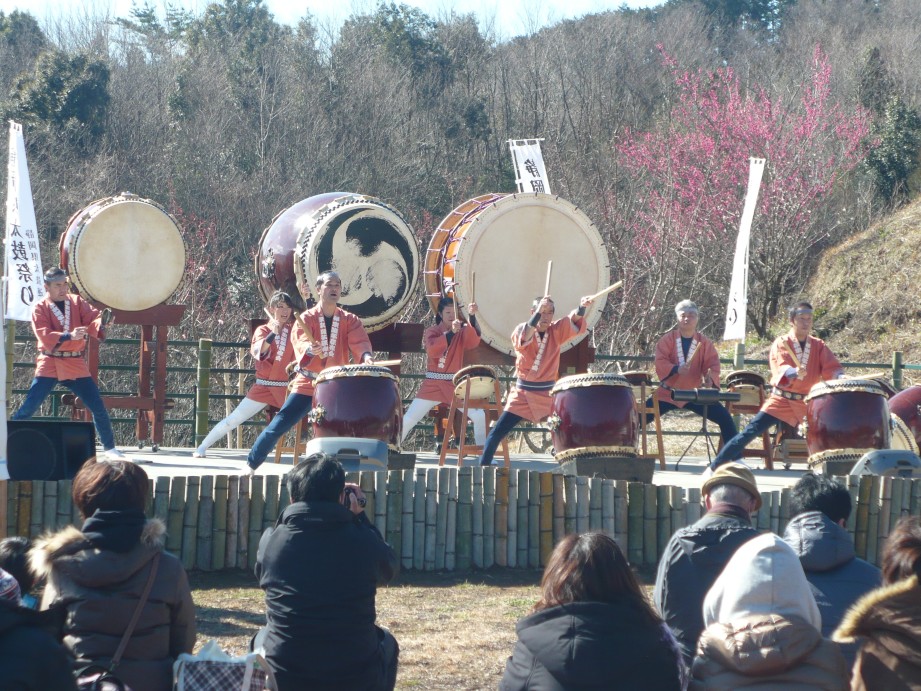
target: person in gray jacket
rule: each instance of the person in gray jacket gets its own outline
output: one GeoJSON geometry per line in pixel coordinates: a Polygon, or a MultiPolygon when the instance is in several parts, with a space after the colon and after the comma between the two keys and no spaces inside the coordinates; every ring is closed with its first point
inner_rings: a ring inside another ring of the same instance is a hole
{"type": "MultiPolygon", "coordinates": [[[[846,612],[861,596],[879,586],[881,582],[881,573],[878,568],[857,557],[852,539],[845,526],[852,509],[851,497],[846,488],[833,478],[808,472],[804,475],[791,490],[791,519],[784,532],[784,539],[798,555],[821,614],[823,636],[828,638],[838,626],[846,612]]],[[[857,645],[844,645],[842,649],[851,667],[857,650],[857,645]]]]}

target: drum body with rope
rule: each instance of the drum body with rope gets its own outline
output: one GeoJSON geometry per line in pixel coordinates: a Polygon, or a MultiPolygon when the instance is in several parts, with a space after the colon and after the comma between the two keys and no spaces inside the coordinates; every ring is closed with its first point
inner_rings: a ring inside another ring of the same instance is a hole
{"type": "Polygon", "coordinates": [[[483,365],[473,365],[462,368],[454,376],[452,382],[454,386],[454,397],[462,401],[467,393],[467,385],[469,380],[469,400],[487,400],[494,396],[497,377],[496,371],[491,367],[483,365]]]}
{"type": "Polygon", "coordinates": [[[402,417],[402,405],[396,377],[388,368],[364,364],[330,367],[322,370],[316,378],[312,409],[309,415],[315,437],[355,437],[381,440],[396,449],[401,435],[402,417]]]}
{"type": "Polygon", "coordinates": [[[175,219],[158,203],[127,193],[94,201],[71,217],[59,244],[61,266],[66,269],[76,291],[86,298],[112,308],[127,311],[142,311],[166,302],[180,285],[185,272],[186,252],[181,232],[175,219]]]}
{"type": "Polygon", "coordinates": [[[894,422],[893,441],[892,448],[912,451],[918,454],[918,448],[921,444],[921,385],[914,385],[899,392],[889,399],[889,409],[893,417],[900,422],[894,422]],[[913,449],[908,438],[908,435],[914,443],[913,449]]]}
{"type": "MultiPolygon", "coordinates": [[[[434,312],[441,296],[453,296],[459,312],[467,318],[466,305],[475,299],[479,306],[478,318],[483,342],[500,352],[513,355],[511,334],[515,326],[526,319],[533,300],[544,292],[548,260],[553,262],[551,289],[559,317],[578,306],[580,297],[594,294],[608,286],[610,275],[608,257],[600,234],[584,213],[571,203],[554,196],[542,194],[486,194],[463,203],[444,218],[434,233],[425,257],[424,270],[425,291],[434,312]]],[[[590,329],[600,320],[606,298],[599,298],[585,315],[590,329]]],[[[579,342],[573,339],[562,347],[567,351],[579,342]]]]}
{"type": "Polygon", "coordinates": [[[556,459],[559,463],[576,458],[636,457],[639,423],[632,386],[623,376],[609,373],[588,373],[561,378],[552,389],[552,413],[548,420],[556,459]]]}
{"type": "Polygon", "coordinates": [[[829,461],[846,461],[854,463],[870,450],[889,448],[891,439],[889,412],[885,390],[874,380],[853,378],[831,380],[814,384],[806,398],[807,443],[810,467],[829,461]]]}
{"type": "Polygon", "coordinates": [[[397,210],[375,198],[346,192],[332,192],[305,199],[283,211],[262,234],[258,253],[255,259],[255,269],[261,294],[266,299],[276,290],[286,291],[297,301],[314,293],[316,277],[327,271],[336,271],[342,279],[342,292],[339,303],[344,309],[357,315],[368,332],[377,331],[394,322],[413,296],[418,277],[419,254],[413,230],[397,210]]]}

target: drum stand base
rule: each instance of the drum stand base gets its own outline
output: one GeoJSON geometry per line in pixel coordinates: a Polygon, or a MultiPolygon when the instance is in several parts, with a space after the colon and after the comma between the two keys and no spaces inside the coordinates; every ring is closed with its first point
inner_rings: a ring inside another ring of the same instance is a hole
{"type": "Polygon", "coordinates": [[[652,482],[656,459],[652,457],[593,457],[589,458],[576,458],[562,462],[553,472],[555,474],[583,476],[617,480],[636,481],[648,484],[652,482]]]}
{"type": "Polygon", "coordinates": [[[712,461],[711,448],[714,455],[717,451],[713,444],[711,436],[707,426],[708,420],[707,415],[709,406],[705,402],[702,406],[702,420],[701,429],[695,435],[684,451],[676,462],[674,470],[677,471],[681,462],[686,456],[690,449],[699,437],[703,436],[706,442],[706,446],[708,465],[712,461]]]}

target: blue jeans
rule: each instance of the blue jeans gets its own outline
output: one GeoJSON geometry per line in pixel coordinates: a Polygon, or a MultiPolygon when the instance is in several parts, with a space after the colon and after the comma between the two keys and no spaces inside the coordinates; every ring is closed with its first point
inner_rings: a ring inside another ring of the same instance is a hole
{"type": "Polygon", "coordinates": [[[782,423],[779,419],[761,410],[751,420],[741,433],[726,442],[711,464],[711,468],[716,469],[719,465],[741,459],[745,448],[750,441],[759,436],[770,427],[782,423]]]}
{"type": "Polygon", "coordinates": [[[480,465],[486,466],[490,465],[501,441],[508,435],[518,422],[525,418],[505,410],[501,414],[496,423],[491,429],[484,443],[484,449],[479,459],[480,465]]]}
{"type": "Polygon", "coordinates": [[[312,407],[312,397],[292,392],[287,398],[283,406],[259,436],[248,454],[247,464],[254,469],[259,467],[281,438],[301,420],[312,407]]]}
{"type": "MultiPolygon", "coordinates": [[[[707,419],[717,424],[724,444],[737,435],[738,431],[730,413],[721,403],[716,403],[706,406],[707,419]]],[[[679,408],[672,403],[665,401],[659,401],[660,417],[670,412],[679,408]]],[[[684,408],[693,412],[702,418],[704,414],[704,406],[697,403],[687,403],[684,408]]],[[[646,415],[646,425],[655,418],[651,413],[646,415]]],[[[646,403],[647,408],[652,407],[651,397],[646,403]]]]}
{"type": "Polygon", "coordinates": [[[11,418],[13,420],[21,420],[31,418],[40,407],[47,396],[58,382],[79,397],[92,414],[96,430],[105,451],[115,448],[114,436],[110,418],[103,402],[98,388],[94,380],[90,377],[84,377],[68,380],[59,380],[54,377],[34,377],[24,402],[11,418]]]}

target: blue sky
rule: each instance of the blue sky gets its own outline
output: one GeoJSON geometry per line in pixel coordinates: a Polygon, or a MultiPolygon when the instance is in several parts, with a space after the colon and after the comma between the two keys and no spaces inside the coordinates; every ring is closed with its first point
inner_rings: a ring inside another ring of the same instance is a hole
{"type": "MultiPolygon", "coordinates": [[[[663,4],[664,0],[502,0],[498,3],[494,0],[404,0],[404,4],[417,7],[434,19],[451,13],[476,13],[481,19],[481,23],[494,24],[498,38],[509,38],[561,20],[617,8],[624,5],[634,8],[651,7],[663,4]]],[[[79,16],[128,16],[132,6],[132,0],[0,0],[0,10],[7,12],[17,9],[30,12],[41,21],[65,14],[75,14],[79,16]]],[[[308,10],[321,22],[335,28],[352,13],[371,11],[376,5],[376,0],[348,0],[341,2],[326,0],[263,0],[280,23],[295,24],[308,10]]],[[[172,5],[179,5],[199,14],[208,4],[207,0],[171,0],[172,5]]],[[[167,0],[147,0],[162,13],[167,0]]]]}

